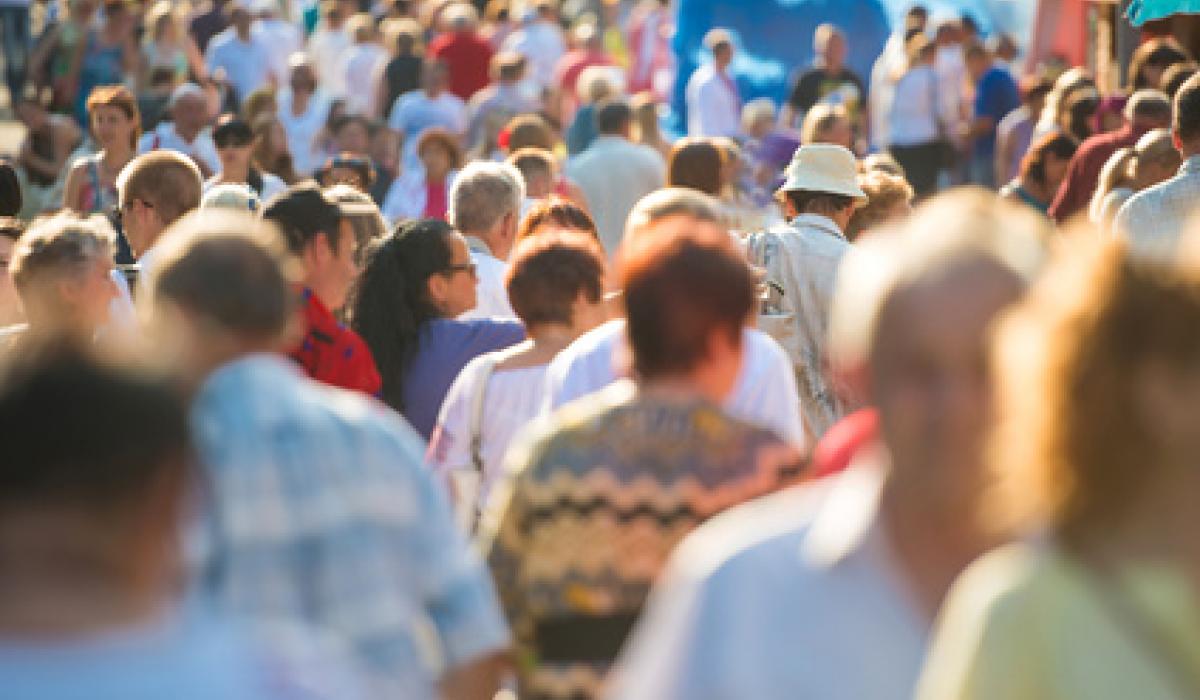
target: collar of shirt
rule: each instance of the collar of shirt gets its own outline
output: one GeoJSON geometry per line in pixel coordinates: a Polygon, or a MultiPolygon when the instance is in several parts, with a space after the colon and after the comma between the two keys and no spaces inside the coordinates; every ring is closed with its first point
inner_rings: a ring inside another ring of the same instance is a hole
{"type": "Polygon", "coordinates": [[[277,383],[281,381],[294,381],[302,376],[296,365],[285,356],[273,353],[252,353],[233,360],[217,368],[205,379],[195,401],[200,404],[211,397],[224,395],[249,397],[258,393],[248,390],[252,386],[260,387],[277,383]]]}
{"type": "Polygon", "coordinates": [[[1200,173],[1200,155],[1194,155],[1189,157],[1182,163],[1179,171],[1179,175],[1190,175],[1200,173]]]}
{"type": "Polygon", "coordinates": [[[880,498],[885,475],[884,469],[878,463],[881,457],[877,449],[867,448],[863,457],[858,459],[843,473],[835,477],[813,520],[802,546],[805,556],[817,567],[830,568],[858,553],[869,549],[878,552],[877,545],[881,545],[880,498]]]}
{"type": "Polygon", "coordinates": [[[818,229],[822,231],[838,238],[845,238],[844,234],[833,220],[823,215],[808,213],[797,215],[790,223],[793,229],[807,228],[818,229]]]}
{"type": "Polygon", "coordinates": [[[471,253],[475,254],[486,255],[490,257],[496,258],[487,243],[475,236],[471,235],[464,236],[467,243],[468,249],[471,253]]]}

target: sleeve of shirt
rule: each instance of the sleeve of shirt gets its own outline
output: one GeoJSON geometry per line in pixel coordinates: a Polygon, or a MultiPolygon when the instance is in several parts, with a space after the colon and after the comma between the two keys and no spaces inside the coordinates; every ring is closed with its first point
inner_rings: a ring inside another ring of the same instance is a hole
{"type": "Polygon", "coordinates": [[[417,542],[416,559],[411,563],[419,568],[423,581],[424,600],[427,613],[437,631],[447,666],[458,666],[509,647],[509,636],[495,592],[487,572],[455,524],[444,490],[424,465],[422,440],[410,429],[406,429],[400,441],[396,462],[414,466],[411,477],[421,505],[421,513],[415,525],[417,542]]]}
{"type": "Polygon", "coordinates": [[[817,100],[817,89],[820,78],[815,73],[805,72],[798,77],[787,102],[795,109],[805,111],[810,110],[817,100]]]}
{"type": "Polygon", "coordinates": [[[1005,589],[1013,578],[1007,562],[993,554],[972,565],[954,585],[941,612],[922,676],[914,697],[918,700],[1003,700],[1009,698],[1049,697],[1049,688],[1038,688],[1040,675],[1036,662],[1037,654],[1031,649],[1034,638],[1021,596],[1005,589]]]}

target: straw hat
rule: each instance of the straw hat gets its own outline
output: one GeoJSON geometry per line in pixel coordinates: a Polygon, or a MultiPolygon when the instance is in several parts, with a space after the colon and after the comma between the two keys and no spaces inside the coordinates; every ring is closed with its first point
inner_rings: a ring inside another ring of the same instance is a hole
{"type": "Polygon", "coordinates": [[[867,196],[857,183],[857,162],[854,155],[844,147],[831,144],[810,144],[801,146],[796,150],[791,162],[785,170],[785,181],[778,191],[783,192],[800,190],[829,193],[847,196],[862,201],[866,200],[867,196]]]}

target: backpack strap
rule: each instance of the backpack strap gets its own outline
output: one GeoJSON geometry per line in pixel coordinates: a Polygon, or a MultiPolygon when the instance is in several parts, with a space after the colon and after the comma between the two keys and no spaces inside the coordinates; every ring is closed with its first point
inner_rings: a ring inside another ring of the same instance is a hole
{"type": "MultiPolygon", "coordinates": [[[[484,464],[482,455],[483,427],[483,419],[488,385],[496,367],[529,347],[529,341],[524,341],[508,348],[486,354],[481,357],[477,389],[472,396],[468,419],[468,430],[471,461],[476,475],[479,479],[478,483],[482,483],[484,464]]],[[[476,496],[476,505],[473,509],[471,528],[472,533],[477,527],[481,513],[476,496]]]]}

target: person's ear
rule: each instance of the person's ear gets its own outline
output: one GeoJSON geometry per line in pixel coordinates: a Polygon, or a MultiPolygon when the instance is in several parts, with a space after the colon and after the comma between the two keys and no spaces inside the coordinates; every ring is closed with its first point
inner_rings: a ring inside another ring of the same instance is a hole
{"type": "Polygon", "coordinates": [[[444,275],[438,274],[433,274],[426,281],[427,292],[433,305],[439,309],[443,307],[449,294],[449,288],[450,282],[444,275]]]}
{"type": "Polygon", "coordinates": [[[306,250],[306,254],[311,255],[314,263],[322,266],[327,264],[336,257],[336,251],[332,245],[328,234],[324,232],[318,232],[306,250]]]}

